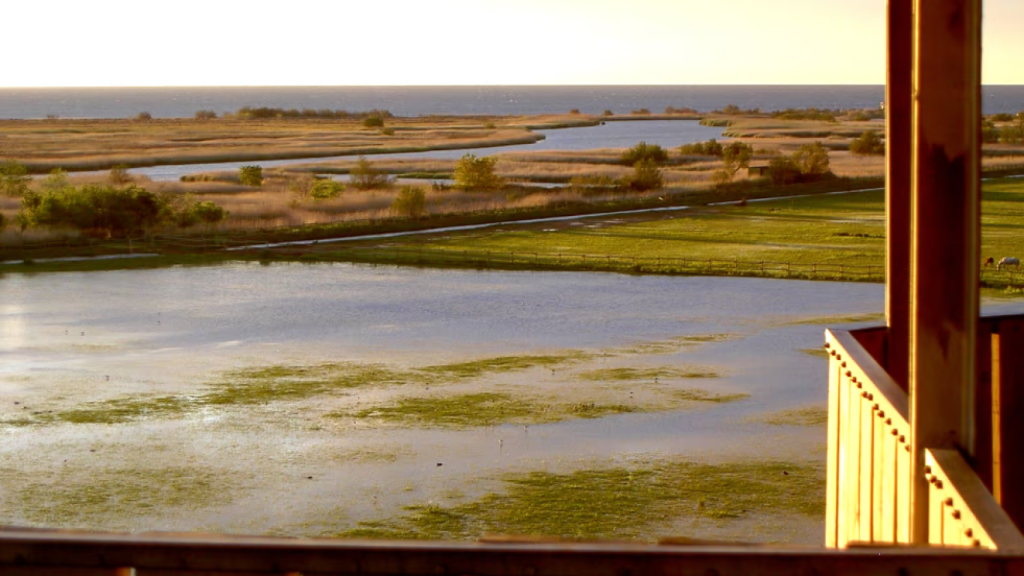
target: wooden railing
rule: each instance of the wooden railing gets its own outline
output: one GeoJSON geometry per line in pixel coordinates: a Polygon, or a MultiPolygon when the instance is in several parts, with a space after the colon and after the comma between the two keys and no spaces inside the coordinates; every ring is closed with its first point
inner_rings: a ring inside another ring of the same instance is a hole
{"type": "Polygon", "coordinates": [[[921,574],[1024,574],[1024,555],[968,549],[936,548],[851,549],[845,550],[759,546],[716,546],[703,543],[655,545],[617,542],[572,542],[547,539],[493,538],[478,542],[369,541],[330,539],[301,539],[192,534],[126,534],[47,531],[6,531],[0,528],[0,575],[9,576],[149,576],[336,575],[387,576],[410,575],[543,576],[630,576],[685,575],[706,576],[810,575],[831,576],[921,574]]]}
{"type": "Polygon", "coordinates": [[[1024,538],[1002,508],[994,499],[978,476],[956,450],[931,450],[926,452],[926,472],[929,483],[929,543],[936,545],[977,547],[995,550],[1024,552],[1024,538]]]}
{"type": "Polygon", "coordinates": [[[910,542],[910,442],[908,396],[848,331],[828,331],[827,344],[830,356],[827,485],[826,546],[845,547],[852,542],[905,543],[910,542]]]}
{"type": "MultiPolygon", "coordinates": [[[[855,543],[894,544],[910,543],[911,433],[908,393],[891,378],[884,367],[888,349],[885,329],[870,329],[854,331],[827,330],[826,347],[830,355],[827,487],[826,546],[843,548],[855,543]]],[[[970,464],[955,450],[926,450],[929,497],[929,544],[1024,551],[1024,540],[1013,519],[1021,520],[1021,452],[1024,447],[1024,417],[1006,418],[1007,414],[1021,415],[1024,398],[1024,318],[1018,316],[984,317],[979,326],[979,379],[975,397],[976,453],[970,464]]]]}

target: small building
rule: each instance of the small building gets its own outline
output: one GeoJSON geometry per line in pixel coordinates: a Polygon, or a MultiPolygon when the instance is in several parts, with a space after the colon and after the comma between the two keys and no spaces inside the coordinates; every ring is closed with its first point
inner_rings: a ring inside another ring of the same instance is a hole
{"type": "Polygon", "coordinates": [[[748,177],[752,178],[769,177],[771,172],[770,167],[766,165],[759,166],[748,166],[748,177]]]}

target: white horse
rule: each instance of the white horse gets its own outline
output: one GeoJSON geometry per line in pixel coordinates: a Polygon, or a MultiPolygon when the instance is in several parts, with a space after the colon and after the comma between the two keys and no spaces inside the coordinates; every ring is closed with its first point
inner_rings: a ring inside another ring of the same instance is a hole
{"type": "Polygon", "coordinates": [[[1020,270],[1020,260],[1015,257],[1004,257],[997,263],[994,262],[994,258],[990,257],[985,262],[984,266],[988,266],[993,264],[996,266],[997,270],[1001,270],[1003,266],[1015,266],[1017,270],[1020,270]]]}

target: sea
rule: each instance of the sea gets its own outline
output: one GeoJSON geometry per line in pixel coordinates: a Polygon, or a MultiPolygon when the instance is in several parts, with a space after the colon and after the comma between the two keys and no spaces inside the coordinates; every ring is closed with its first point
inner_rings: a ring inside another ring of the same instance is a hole
{"type": "MultiPolygon", "coordinates": [[[[354,112],[381,109],[400,116],[459,115],[522,115],[562,113],[577,109],[584,113],[598,114],[606,110],[620,114],[643,108],[658,113],[670,106],[708,112],[732,104],[742,108],[769,111],[791,108],[862,109],[878,107],[884,98],[884,85],[785,85],[659,86],[332,86],[310,87],[196,87],[122,88],[0,88],[0,119],[77,118],[128,118],[147,111],[154,118],[192,117],[198,110],[211,110],[219,114],[235,111],[244,106],[343,110],[354,112]]],[[[985,113],[1014,113],[1024,110],[1024,85],[995,85],[983,87],[983,108],[985,113]]]]}

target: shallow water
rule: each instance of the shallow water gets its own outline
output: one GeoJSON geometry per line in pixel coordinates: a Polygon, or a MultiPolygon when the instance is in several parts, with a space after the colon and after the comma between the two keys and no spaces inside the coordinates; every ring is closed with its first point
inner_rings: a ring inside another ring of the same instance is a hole
{"type": "MultiPolygon", "coordinates": [[[[595,355],[571,365],[489,375],[430,391],[411,386],[241,409],[206,409],[169,418],[146,418],[123,424],[57,424],[0,427],[0,523],[124,529],[212,530],[309,535],[332,532],[357,521],[399,513],[402,504],[448,501],[454,488],[464,498],[496,489],[496,475],[509,470],[569,470],[586,463],[673,457],[718,461],[739,458],[824,459],[824,427],[767,426],[758,415],[792,407],[823,406],[826,398],[825,360],[801,351],[822,344],[822,325],[792,324],[793,320],[880,312],[883,294],[879,285],[726,278],[634,276],[616,274],[429,270],[358,265],[277,263],[84,273],[7,274],[0,277],[0,422],[34,411],[59,410],[102,399],[149,394],[197,394],[222,370],[255,365],[333,361],[373,362],[396,367],[421,366],[483,357],[579,350],[595,355]],[[365,405],[400,396],[498,390],[553,394],[586,400],[608,391],[579,379],[581,371],[615,367],[685,366],[711,366],[724,376],[685,383],[686,387],[751,395],[745,401],[541,424],[444,429],[340,423],[321,416],[328,407],[365,405]],[[146,470],[158,466],[174,466],[231,482],[215,491],[225,498],[189,508],[170,504],[139,515],[103,508],[95,517],[27,504],[37,481],[85,489],[123,468],[146,470]],[[730,339],[656,349],[637,345],[708,334],[730,334],[730,339]]],[[[793,539],[814,542],[821,532],[813,521],[793,539]]]]}
{"type": "MultiPolygon", "coordinates": [[[[371,155],[372,160],[391,158],[424,158],[457,159],[468,153],[483,156],[508,152],[561,150],[583,150],[603,148],[623,148],[633,146],[642,140],[650,143],[672,148],[685,144],[715,138],[721,138],[723,128],[701,126],[697,121],[613,121],[598,126],[535,131],[544,135],[545,139],[532,144],[408,153],[371,155]]],[[[323,158],[211,163],[136,168],[129,171],[133,174],[144,175],[155,181],[176,181],[183,175],[202,172],[236,170],[243,165],[258,164],[265,168],[285,166],[291,164],[351,159],[351,154],[323,158]]]]}

